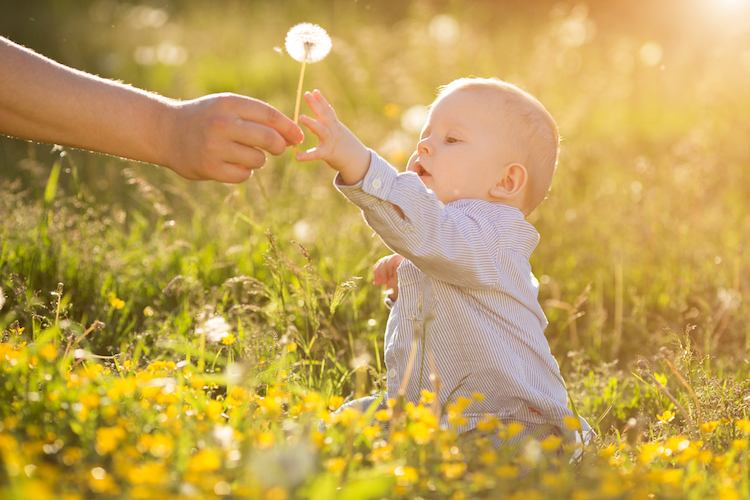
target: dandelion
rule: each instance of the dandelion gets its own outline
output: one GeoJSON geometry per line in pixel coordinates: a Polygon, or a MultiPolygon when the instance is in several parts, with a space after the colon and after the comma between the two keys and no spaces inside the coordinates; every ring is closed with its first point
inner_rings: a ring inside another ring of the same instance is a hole
{"type": "Polygon", "coordinates": [[[225,345],[232,345],[236,340],[235,336],[232,334],[227,334],[226,336],[222,338],[221,342],[225,345]]]}
{"type": "Polygon", "coordinates": [[[199,335],[205,334],[205,339],[212,343],[219,343],[229,336],[231,327],[222,316],[214,316],[207,320],[196,329],[196,333],[199,335]]]}
{"type": "Polygon", "coordinates": [[[332,45],[331,39],[325,30],[317,25],[309,23],[301,23],[291,28],[286,35],[285,44],[286,49],[290,56],[297,61],[302,63],[296,98],[294,117],[295,124],[298,123],[300,102],[303,81],[306,64],[317,62],[326,57],[330,50],[332,45]]]}

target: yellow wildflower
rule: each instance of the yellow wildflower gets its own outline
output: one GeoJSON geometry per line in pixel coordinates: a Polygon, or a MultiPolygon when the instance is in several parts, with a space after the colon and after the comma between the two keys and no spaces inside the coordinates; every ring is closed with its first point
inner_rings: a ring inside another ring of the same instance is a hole
{"type": "Polygon", "coordinates": [[[747,441],[738,439],[735,439],[732,444],[732,445],[735,450],[740,451],[746,448],[747,446],[747,441]]]}
{"type": "Polygon", "coordinates": [[[661,414],[657,414],[656,416],[659,421],[663,424],[669,423],[670,422],[675,418],[675,414],[671,411],[670,410],[666,410],[661,414]]]}
{"type": "Polygon", "coordinates": [[[422,422],[416,422],[411,429],[411,434],[415,442],[420,445],[424,444],[430,440],[431,434],[434,431],[422,422]]]}
{"type": "Polygon", "coordinates": [[[236,339],[234,335],[230,333],[223,337],[221,341],[223,345],[232,345],[236,340],[236,339]]]}
{"type": "Polygon", "coordinates": [[[364,427],[363,431],[362,431],[365,436],[366,437],[371,440],[372,440],[379,436],[380,432],[380,427],[377,425],[371,425],[373,426],[368,426],[364,427]]]}
{"type": "Polygon", "coordinates": [[[108,297],[110,305],[116,309],[120,310],[124,308],[125,304],[124,300],[119,299],[114,292],[109,292],[108,297]]]}
{"type": "Polygon", "coordinates": [[[295,351],[298,347],[298,345],[294,342],[292,342],[287,345],[287,351],[290,352],[290,353],[295,351]]]}
{"type": "Polygon", "coordinates": [[[562,438],[557,436],[552,435],[547,437],[542,441],[540,443],[541,447],[544,452],[549,453],[554,451],[558,449],[562,443],[562,438]]]}
{"type": "Polygon", "coordinates": [[[329,409],[334,410],[341,406],[343,404],[344,398],[340,396],[332,396],[328,399],[328,403],[329,409]]]}
{"type": "Polygon", "coordinates": [[[485,400],[485,395],[481,393],[476,392],[472,394],[472,399],[477,402],[481,402],[485,400]]]}
{"type": "Polygon", "coordinates": [[[517,422],[512,422],[505,426],[499,431],[498,436],[501,439],[510,439],[521,433],[525,428],[524,424],[517,422]]]}
{"type": "Polygon", "coordinates": [[[188,464],[188,470],[193,473],[197,473],[217,470],[221,464],[220,459],[217,454],[209,450],[203,449],[191,457],[190,458],[188,464]]]}
{"type": "Polygon", "coordinates": [[[495,473],[499,479],[513,479],[517,477],[520,471],[517,466],[509,465],[503,465],[495,468],[495,473]]]}
{"type": "Polygon", "coordinates": [[[265,500],[285,500],[288,498],[288,494],[287,490],[283,487],[279,486],[276,486],[271,488],[267,491],[265,496],[265,500]]]}
{"type": "Polygon", "coordinates": [[[580,419],[574,416],[566,416],[564,419],[564,423],[567,428],[571,430],[580,430],[581,426],[580,419]]]}
{"type": "Polygon", "coordinates": [[[335,473],[339,473],[346,467],[347,463],[345,459],[340,457],[335,457],[326,461],[325,465],[327,469],[335,473]]]}
{"type": "Polygon", "coordinates": [[[224,409],[223,404],[218,401],[214,400],[210,400],[206,408],[206,414],[211,421],[217,422],[222,419],[222,414],[224,409]]]}
{"type": "Polygon", "coordinates": [[[419,476],[417,471],[415,468],[408,466],[399,466],[394,469],[393,473],[397,479],[397,484],[401,486],[407,486],[416,482],[419,476]]]}
{"type": "Polygon", "coordinates": [[[424,389],[423,389],[421,393],[421,401],[425,404],[430,404],[434,401],[435,397],[435,393],[431,391],[424,389]]]}
{"type": "Polygon", "coordinates": [[[745,419],[740,419],[742,420],[738,420],[735,424],[738,429],[745,434],[750,434],[750,421],[745,419]]]}
{"type": "Polygon", "coordinates": [[[702,431],[705,433],[709,434],[714,432],[718,425],[718,421],[710,421],[708,422],[702,423],[700,426],[702,431]]]}
{"type": "Polygon", "coordinates": [[[723,487],[718,490],[718,500],[740,500],[741,497],[738,491],[734,487],[728,486],[727,487],[723,487]]]}
{"type": "Polygon", "coordinates": [[[464,462],[457,462],[453,463],[444,463],[439,466],[441,470],[447,479],[457,479],[463,475],[467,468],[467,464],[464,462]]]}
{"type": "Polygon", "coordinates": [[[54,343],[48,343],[43,347],[39,350],[39,354],[44,358],[49,361],[53,361],[57,356],[57,350],[54,343]]]}
{"type": "Polygon", "coordinates": [[[264,448],[269,448],[274,444],[275,440],[275,435],[270,432],[263,432],[258,435],[258,443],[259,447],[264,448]]]}
{"type": "Polygon", "coordinates": [[[392,411],[389,407],[389,409],[384,409],[380,410],[375,413],[375,419],[382,422],[387,421],[391,418],[392,411]]]}
{"type": "Polygon", "coordinates": [[[95,447],[98,454],[103,456],[114,451],[126,436],[125,430],[120,427],[102,427],[96,430],[96,443],[95,447]]]}

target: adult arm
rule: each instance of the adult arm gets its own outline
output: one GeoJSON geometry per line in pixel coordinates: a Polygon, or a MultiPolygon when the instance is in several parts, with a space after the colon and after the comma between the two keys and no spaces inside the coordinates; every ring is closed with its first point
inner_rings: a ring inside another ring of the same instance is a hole
{"type": "Polygon", "coordinates": [[[233,94],[215,94],[188,101],[176,101],[117,82],[101,78],[67,67],[0,37],[0,133],[30,140],[70,146],[165,166],[186,178],[196,180],[211,179],[223,182],[241,182],[252,176],[252,170],[265,164],[264,150],[279,155],[289,145],[301,142],[304,134],[293,122],[273,107],[259,100],[233,94]]]}

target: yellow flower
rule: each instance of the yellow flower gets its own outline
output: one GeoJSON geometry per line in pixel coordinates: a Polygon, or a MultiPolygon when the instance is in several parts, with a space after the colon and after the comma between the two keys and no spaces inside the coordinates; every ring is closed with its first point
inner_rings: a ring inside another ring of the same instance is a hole
{"type": "Polygon", "coordinates": [[[220,460],[217,454],[209,450],[203,449],[191,457],[190,458],[188,464],[188,469],[190,472],[197,473],[217,470],[221,464],[220,460]]]}
{"type": "Polygon", "coordinates": [[[116,309],[120,310],[124,308],[125,304],[124,300],[119,299],[114,292],[109,292],[108,297],[110,305],[116,309]]]}
{"type": "Polygon", "coordinates": [[[718,500],[740,500],[741,497],[738,491],[734,488],[730,486],[726,486],[728,487],[723,487],[718,490],[718,500]]]}
{"type": "Polygon", "coordinates": [[[709,434],[713,432],[714,432],[718,425],[718,421],[711,421],[703,423],[700,426],[702,431],[705,433],[709,434]]]}
{"type": "Polygon", "coordinates": [[[103,456],[115,450],[126,436],[124,429],[117,427],[103,427],[96,430],[96,443],[95,447],[98,454],[103,456]]]}
{"type": "Polygon", "coordinates": [[[341,406],[344,400],[344,398],[340,396],[331,396],[328,401],[328,403],[329,409],[334,410],[341,406]]]}
{"type": "Polygon", "coordinates": [[[551,435],[544,439],[540,444],[543,451],[549,453],[554,451],[558,449],[562,442],[562,438],[557,436],[551,435]]]}
{"type": "Polygon", "coordinates": [[[382,422],[387,421],[390,419],[392,411],[391,409],[384,409],[377,411],[375,414],[375,419],[382,422]]]}
{"type": "Polygon", "coordinates": [[[750,421],[745,419],[740,419],[742,420],[738,420],[735,424],[738,429],[745,434],[750,434],[750,421]]]}
{"type": "Polygon", "coordinates": [[[223,337],[221,341],[223,345],[232,345],[236,340],[235,336],[234,335],[230,333],[223,337]]]}
{"type": "Polygon", "coordinates": [[[288,494],[287,490],[283,487],[279,486],[276,486],[271,488],[267,491],[265,496],[265,500],[285,500],[288,498],[288,494]]]}
{"type": "Polygon", "coordinates": [[[481,393],[476,393],[476,392],[472,394],[472,398],[474,401],[481,402],[485,400],[485,395],[481,393]]]}
{"type": "Polygon", "coordinates": [[[263,432],[258,435],[258,443],[259,447],[264,448],[269,448],[274,444],[275,440],[275,435],[270,432],[263,432]]]}
{"type": "Polygon", "coordinates": [[[571,430],[580,430],[581,426],[580,419],[574,416],[566,416],[564,420],[564,423],[567,428],[571,430]]]}
{"type": "Polygon", "coordinates": [[[373,425],[371,426],[366,426],[363,430],[362,432],[365,436],[366,437],[371,440],[375,439],[380,433],[380,427],[377,425],[373,425]]]}
{"type": "Polygon", "coordinates": [[[425,443],[429,440],[432,430],[426,424],[422,422],[418,422],[413,425],[411,430],[411,434],[414,440],[417,444],[421,445],[425,443]]]}
{"type": "Polygon", "coordinates": [[[54,343],[48,343],[38,351],[41,356],[49,361],[53,361],[57,356],[57,350],[54,343]]]}
{"type": "Polygon", "coordinates": [[[335,473],[341,472],[346,466],[348,462],[343,458],[339,457],[335,457],[326,461],[325,467],[329,470],[335,473]]]}
{"type": "Polygon", "coordinates": [[[503,440],[512,438],[521,433],[525,428],[524,424],[517,422],[512,422],[502,428],[498,433],[498,437],[503,440]]]}
{"type": "Polygon", "coordinates": [[[447,479],[457,479],[463,475],[467,468],[467,464],[464,462],[457,462],[453,463],[444,463],[439,466],[441,470],[447,479]]]}
{"type": "Polygon", "coordinates": [[[80,397],[80,403],[85,407],[89,409],[93,409],[98,407],[100,403],[100,397],[96,394],[86,394],[80,397]]]}
{"type": "Polygon", "coordinates": [[[738,451],[740,451],[746,448],[747,447],[747,443],[745,440],[735,439],[732,444],[733,448],[738,451]]]}
{"type": "Polygon", "coordinates": [[[210,400],[206,408],[206,414],[211,421],[217,422],[222,419],[222,414],[224,409],[223,404],[218,401],[214,400],[210,400]]]}
{"type": "Polygon", "coordinates": [[[656,414],[657,418],[661,423],[665,424],[670,422],[675,418],[675,414],[671,411],[670,410],[666,410],[661,414],[656,414]]]}
{"type": "Polygon", "coordinates": [[[435,397],[435,393],[431,391],[424,389],[423,389],[421,393],[421,401],[425,404],[429,405],[430,404],[434,401],[435,397]]]}
{"type": "Polygon", "coordinates": [[[287,345],[287,351],[291,353],[292,352],[293,352],[297,349],[298,345],[294,342],[292,342],[287,345]]]}
{"type": "Polygon", "coordinates": [[[416,482],[419,476],[417,471],[415,468],[408,466],[399,466],[394,469],[393,473],[397,480],[397,484],[401,486],[407,486],[416,482]]]}

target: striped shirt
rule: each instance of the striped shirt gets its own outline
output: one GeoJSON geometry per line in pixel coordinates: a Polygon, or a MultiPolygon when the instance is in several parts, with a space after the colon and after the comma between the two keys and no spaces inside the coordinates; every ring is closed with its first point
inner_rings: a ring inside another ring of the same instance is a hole
{"type": "MultiPolygon", "coordinates": [[[[538,301],[538,282],[532,273],[529,258],[538,243],[539,234],[518,209],[504,204],[474,199],[461,199],[444,206],[413,172],[400,173],[372,151],[371,162],[364,180],[347,187],[337,176],[336,187],[363,212],[364,218],[389,248],[405,257],[398,269],[399,294],[389,316],[384,343],[388,396],[394,399],[405,378],[411,353],[416,347],[415,358],[406,385],[406,400],[417,403],[424,388],[435,393],[429,375],[434,369],[442,382],[439,397],[441,405],[460,396],[470,398],[478,392],[486,397],[481,401],[475,401],[463,412],[469,423],[456,429],[459,433],[472,429],[487,414],[532,425],[549,424],[561,426],[564,418],[573,414],[567,407],[567,391],[543,331],[548,323],[538,301]],[[405,217],[400,216],[394,205],[400,208],[405,217]]],[[[447,414],[440,424],[448,426],[447,414]]],[[[591,428],[582,420],[583,430],[591,428]]]]}

